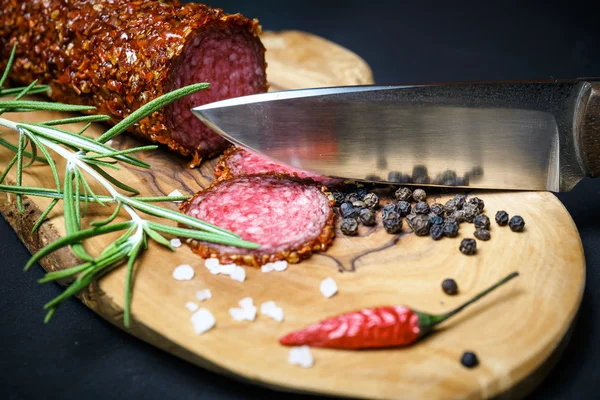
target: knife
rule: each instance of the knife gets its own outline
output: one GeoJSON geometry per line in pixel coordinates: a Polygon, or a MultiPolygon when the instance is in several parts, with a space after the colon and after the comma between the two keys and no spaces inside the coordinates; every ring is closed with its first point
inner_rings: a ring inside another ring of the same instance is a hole
{"type": "Polygon", "coordinates": [[[223,100],[193,108],[192,112],[207,126],[233,143],[286,165],[331,177],[383,183],[411,183],[430,186],[452,186],[491,189],[569,191],[585,176],[600,176],[600,78],[518,82],[487,82],[378,86],[374,85],[320,88],[280,91],[223,100]]]}

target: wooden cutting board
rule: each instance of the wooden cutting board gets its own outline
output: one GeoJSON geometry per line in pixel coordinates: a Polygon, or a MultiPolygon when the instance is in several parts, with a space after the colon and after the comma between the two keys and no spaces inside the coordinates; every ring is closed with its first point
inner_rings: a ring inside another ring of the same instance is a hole
{"type": "MultiPolygon", "coordinates": [[[[478,243],[479,254],[470,258],[458,252],[460,238],[472,235],[472,225],[463,225],[459,237],[436,242],[427,237],[417,237],[406,228],[400,235],[389,235],[380,227],[361,227],[359,237],[346,237],[338,231],[332,248],[282,272],[265,273],[248,268],[246,282],[240,283],[222,275],[210,275],[202,260],[184,246],[172,253],[153,243],[137,267],[132,308],[134,320],[129,333],[199,366],[278,389],[365,398],[440,399],[457,398],[522,397],[539,383],[562,350],[581,301],[585,277],[585,261],[579,236],[571,217],[554,195],[544,192],[487,192],[476,194],[484,199],[489,217],[501,209],[523,216],[527,223],[525,232],[518,234],[492,223],[492,241],[478,243]],[[357,352],[314,349],[315,366],[307,370],[287,363],[289,349],[278,345],[277,339],[284,334],[331,315],[375,305],[407,304],[425,312],[440,313],[451,308],[516,269],[522,276],[441,326],[439,331],[416,345],[402,349],[357,352]],[[284,309],[285,319],[281,324],[260,315],[252,322],[234,322],[227,312],[245,296],[251,296],[257,306],[271,299],[284,309]],[[200,305],[215,314],[217,327],[202,335],[194,334],[185,302],[195,301],[195,291],[208,287],[214,297],[200,305]],[[174,267],[186,263],[195,267],[195,277],[189,281],[176,281],[171,277],[174,267]],[[319,283],[332,276],[339,286],[339,293],[328,300],[320,294],[319,283]],[[462,367],[459,360],[464,350],[476,351],[482,364],[473,370],[462,367]],[[451,297],[440,290],[441,280],[451,277],[457,280],[461,294],[451,297]]],[[[271,88],[276,89],[372,83],[369,66],[355,54],[321,38],[302,32],[265,33],[271,88]]],[[[159,150],[140,156],[154,167],[150,171],[126,167],[116,175],[146,195],[165,195],[176,189],[188,195],[211,183],[214,160],[205,162],[200,169],[188,170],[182,158],[159,150]]],[[[62,214],[57,206],[38,234],[30,234],[31,226],[49,202],[35,197],[26,201],[27,211],[23,216],[16,211],[14,195],[0,195],[1,212],[32,253],[64,234],[62,214]]],[[[124,269],[118,269],[94,284],[80,297],[83,302],[107,321],[122,327],[124,269]]],[[[75,266],[78,260],[66,249],[46,258],[41,264],[48,272],[75,266]]],[[[47,167],[36,165],[26,170],[25,181],[29,185],[53,186],[47,167]]],[[[7,115],[14,120],[58,118],[55,112],[7,115]]],[[[86,246],[92,254],[97,254],[115,235],[87,241],[86,246]]],[[[98,219],[109,215],[112,210],[92,206],[88,217],[98,219]]],[[[137,142],[127,136],[114,140],[117,148],[131,147],[137,142]]],[[[6,166],[11,153],[0,150],[0,165],[6,166]]],[[[443,203],[452,193],[436,194],[443,203]]],[[[15,140],[8,132],[2,137],[15,140]]],[[[94,127],[96,136],[103,128],[94,127]]]]}

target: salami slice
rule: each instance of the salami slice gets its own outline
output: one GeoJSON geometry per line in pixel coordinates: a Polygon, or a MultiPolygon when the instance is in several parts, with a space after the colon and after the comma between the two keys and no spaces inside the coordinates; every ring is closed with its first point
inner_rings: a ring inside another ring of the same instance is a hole
{"type": "Polygon", "coordinates": [[[313,252],[326,250],[332,241],[334,234],[333,222],[334,218],[332,197],[323,186],[296,178],[274,174],[246,175],[216,182],[208,188],[198,193],[191,199],[181,204],[180,211],[236,233],[244,239],[260,244],[260,249],[248,249],[197,241],[191,243],[193,250],[204,258],[216,257],[223,263],[235,263],[240,265],[259,266],[272,261],[286,260],[290,263],[296,263],[311,256],[313,252]]]}
{"type": "Polygon", "coordinates": [[[18,44],[15,64],[11,76],[17,83],[27,84],[36,79],[51,86],[50,97],[57,101],[96,106],[96,112],[110,115],[112,123],[116,123],[147,102],[171,90],[193,83],[209,82],[210,88],[175,102],[137,124],[130,131],[151,141],[161,143],[182,154],[193,156],[197,165],[200,157],[213,156],[222,151],[229,143],[204,125],[188,110],[192,107],[227,98],[259,93],[267,91],[264,48],[259,38],[261,28],[257,20],[250,20],[239,14],[230,15],[201,4],[181,4],[176,0],[43,0],[0,0],[0,66],[5,63],[14,43],[18,44]]]}
{"type": "Polygon", "coordinates": [[[323,184],[329,187],[339,185],[343,183],[342,179],[331,178],[280,164],[268,158],[259,155],[238,147],[229,147],[219,159],[214,171],[216,177],[221,180],[242,175],[252,174],[275,173],[285,174],[301,178],[307,178],[323,184]]]}

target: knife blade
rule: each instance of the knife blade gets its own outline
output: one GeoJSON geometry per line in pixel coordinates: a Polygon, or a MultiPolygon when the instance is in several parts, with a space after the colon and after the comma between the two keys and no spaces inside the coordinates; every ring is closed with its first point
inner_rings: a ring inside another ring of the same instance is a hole
{"type": "Polygon", "coordinates": [[[233,143],[286,165],[327,176],[383,183],[412,183],[431,186],[452,186],[491,189],[568,191],[584,176],[597,176],[600,172],[600,78],[525,82],[486,82],[379,86],[373,85],[291,90],[246,96],[219,101],[193,108],[192,112],[211,129],[233,143]]]}

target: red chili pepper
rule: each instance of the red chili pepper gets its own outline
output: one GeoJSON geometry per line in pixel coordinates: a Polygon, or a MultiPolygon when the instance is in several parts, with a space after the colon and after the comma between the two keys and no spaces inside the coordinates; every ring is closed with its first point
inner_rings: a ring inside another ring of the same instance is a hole
{"type": "Polygon", "coordinates": [[[391,347],[411,344],[433,331],[434,327],[454,315],[513,278],[519,276],[518,272],[514,272],[489,288],[480,293],[462,305],[451,311],[440,315],[433,315],[416,311],[404,306],[388,306],[364,309],[356,312],[347,313],[325,319],[302,330],[290,333],[279,340],[282,345],[293,346],[310,345],[308,346],[342,349],[362,349],[391,347]]]}

